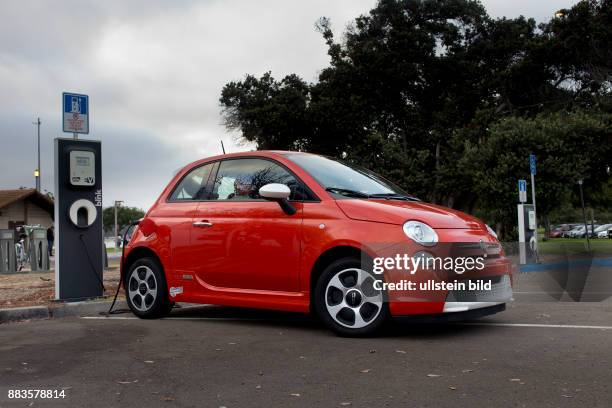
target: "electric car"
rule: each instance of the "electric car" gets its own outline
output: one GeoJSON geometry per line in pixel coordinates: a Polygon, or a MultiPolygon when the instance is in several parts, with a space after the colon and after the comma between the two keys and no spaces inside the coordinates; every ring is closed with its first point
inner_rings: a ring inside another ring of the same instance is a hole
{"type": "Polygon", "coordinates": [[[168,313],[176,302],[183,302],[313,313],[327,326],[341,335],[354,336],[372,334],[390,317],[452,319],[482,316],[502,311],[511,296],[511,267],[492,229],[476,218],[458,211],[420,201],[382,177],[364,168],[314,154],[278,151],[256,151],[211,157],[189,164],[177,173],[138,225],[126,247],[121,267],[127,301],[134,314],[143,318],[159,317],[168,313]],[[377,260],[419,257],[433,258],[441,253],[455,255],[458,248],[472,258],[483,257],[482,269],[463,272],[423,268],[416,273],[386,264],[383,272],[372,271],[377,260]],[[469,290],[390,289],[389,284],[405,282],[407,278],[417,281],[489,282],[490,288],[469,290]]]}

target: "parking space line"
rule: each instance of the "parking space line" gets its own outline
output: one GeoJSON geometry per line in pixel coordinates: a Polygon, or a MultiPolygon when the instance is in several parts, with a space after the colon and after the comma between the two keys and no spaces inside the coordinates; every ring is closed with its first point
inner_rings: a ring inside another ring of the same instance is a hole
{"type": "MultiPolygon", "coordinates": [[[[542,294],[555,295],[567,293],[567,291],[513,291],[513,294],[542,294]]],[[[580,292],[582,296],[588,294],[592,295],[604,295],[611,296],[612,294],[610,291],[601,292],[593,291],[583,291],[585,292],[580,292]]]]}
{"type": "Polygon", "coordinates": [[[582,329],[591,329],[612,330],[612,326],[579,325],[550,324],[539,324],[517,323],[505,323],[483,322],[460,322],[456,325],[483,326],[488,326],[511,327],[522,327],[545,328],[559,328],[582,329]]]}

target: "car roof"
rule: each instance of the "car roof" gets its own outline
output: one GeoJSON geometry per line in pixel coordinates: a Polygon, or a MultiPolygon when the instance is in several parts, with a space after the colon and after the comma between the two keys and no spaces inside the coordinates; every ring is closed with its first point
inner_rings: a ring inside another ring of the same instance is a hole
{"type": "Polygon", "coordinates": [[[192,162],[182,167],[177,173],[183,170],[183,169],[190,168],[205,162],[221,160],[229,158],[244,157],[262,157],[275,158],[284,157],[288,155],[298,154],[309,155],[316,155],[312,153],[296,151],[272,150],[253,150],[251,151],[246,151],[216,155],[212,156],[205,157],[192,162]]]}
{"type": "Polygon", "coordinates": [[[247,156],[267,156],[271,157],[278,156],[283,156],[295,154],[312,155],[316,155],[313,153],[297,151],[273,150],[253,150],[249,151],[245,151],[239,152],[229,153],[207,157],[201,160],[218,159],[247,156]]]}
{"type": "Polygon", "coordinates": [[[599,225],[594,229],[600,229],[602,230],[610,226],[612,226],[612,224],[601,224],[603,225],[599,225]]]}

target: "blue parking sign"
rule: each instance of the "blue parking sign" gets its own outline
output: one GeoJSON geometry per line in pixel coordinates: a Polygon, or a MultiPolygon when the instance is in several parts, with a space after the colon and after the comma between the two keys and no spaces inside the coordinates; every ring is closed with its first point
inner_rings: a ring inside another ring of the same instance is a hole
{"type": "Polygon", "coordinates": [[[536,174],[536,157],[534,154],[530,154],[529,158],[530,164],[530,173],[534,175],[536,174]]]}
{"type": "Polygon", "coordinates": [[[63,115],[63,131],[71,133],[88,134],[89,132],[89,117],[88,96],[86,95],[71,93],[62,93],[63,115]]]}
{"type": "Polygon", "coordinates": [[[519,201],[523,203],[527,201],[527,185],[526,180],[520,179],[522,180],[518,180],[519,197],[519,201]]]}

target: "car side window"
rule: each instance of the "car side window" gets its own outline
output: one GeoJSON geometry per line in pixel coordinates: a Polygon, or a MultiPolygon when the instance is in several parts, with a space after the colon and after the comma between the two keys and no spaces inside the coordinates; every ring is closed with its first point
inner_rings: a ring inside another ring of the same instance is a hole
{"type": "Polygon", "coordinates": [[[233,159],[222,161],[216,176],[210,200],[230,200],[234,201],[243,200],[264,200],[259,194],[259,188],[270,183],[280,183],[288,186],[291,191],[290,200],[300,200],[303,195],[303,188],[298,180],[294,176],[281,166],[271,161],[257,158],[246,158],[242,159],[233,159]]]}
{"type": "Polygon", "coordinates": [[[192,170],[182,179],[173,192],[170,197],[170,201],[189,201],[206,199],[206,187],[209,181],[215,163],[210,163],[212,164],[203,165],[192,170]]]}

